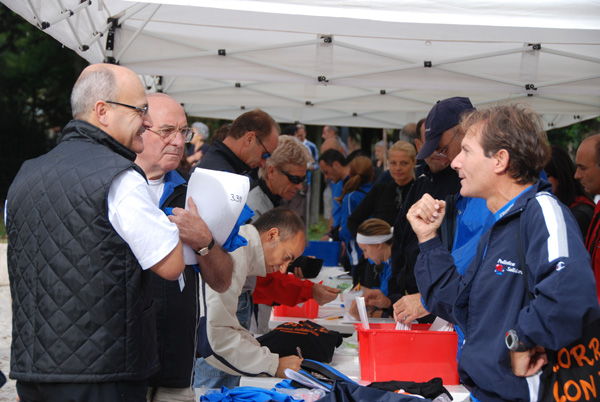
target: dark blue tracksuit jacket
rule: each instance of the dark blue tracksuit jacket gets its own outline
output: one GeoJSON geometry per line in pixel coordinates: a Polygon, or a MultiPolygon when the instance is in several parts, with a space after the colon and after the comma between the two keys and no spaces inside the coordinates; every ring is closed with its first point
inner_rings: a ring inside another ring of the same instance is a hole
{"type": "Polygon", "coordinates": [[[478,245],[477,254],[463,276],[457,272],[450,254],[437,237],[419,245],[421,250],[415,270],[418,285],[426,305],[437,315],[459,325],[466,337],[459,360],[458,367],[461,381],[472,388],[472,395],[480,401],[530,401],[530,393],[537,394],[538,390],[533,381],[512,375],[509,351],[505,345],[505,334],[510,329],[515,329],[521,341],[528,347],[539,345],[552,350],[557,350],[580,338],[583,324],[599,318],[600,312],[589,255],[586,251],[577,223],[568,209],[549,193],[550,184],[540,180],[517,198],[514,204],[482,237],[478,245]],[[520,231],[527,269],[529,288],[536,298],[528,301],[518,250],[518,231],[520,231]]]}

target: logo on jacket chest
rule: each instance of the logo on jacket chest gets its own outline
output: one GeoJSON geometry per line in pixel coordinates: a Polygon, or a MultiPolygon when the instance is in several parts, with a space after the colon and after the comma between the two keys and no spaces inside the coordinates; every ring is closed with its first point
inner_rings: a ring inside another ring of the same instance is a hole
{"type": "Polygon", "coordinates": [[[502,276],[505,272],[510,273],[518,274],[522,274],[521,270],[517,268],[515,263],[509,260],[506,260],[499,258],[495,266],[495,267],[494,271],[496,275],[502,276]]]}

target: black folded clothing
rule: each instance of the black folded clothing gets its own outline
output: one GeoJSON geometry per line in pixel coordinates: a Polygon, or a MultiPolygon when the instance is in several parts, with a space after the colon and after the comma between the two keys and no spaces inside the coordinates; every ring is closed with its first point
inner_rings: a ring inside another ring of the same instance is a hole
{"type": "Polygon", "coordinates": [[[301,349],[303,358],[315,360],[321,362],[327,363],[331,362],[335,348],[342,344],[342,335],[336,331],[329,330],[313,322],[307,320],[296,323],[294,322],[288,322],[280,325],[271,331],[257,339],[262,346],[267,346],[271,352],[276,353],[281,357],[297,354],[297,346],[301,349]]]}

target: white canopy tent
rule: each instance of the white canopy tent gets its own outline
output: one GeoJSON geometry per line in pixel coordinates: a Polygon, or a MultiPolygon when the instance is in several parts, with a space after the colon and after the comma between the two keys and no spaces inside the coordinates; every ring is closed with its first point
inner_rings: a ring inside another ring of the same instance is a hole
{"type": "Polygon", "coordinates": [[[453,96],[469,96],[477,108],[503,102],[526,102],[542,115],[547,128],[556,128],[600,115],[600,2],[592,0],[435,1],[431,0],[197,0],[148,0],[144,2],[114,0],[0,0],[10,8],[92,63],[110,61],[129,67],[142,76],[148,88],[169,93],[182,103],[190,116],[234,119],[243,111],[258,107],[268,111],[277,121],[351,126],[398,128],[424,117],[437,100],[453,96]]]}

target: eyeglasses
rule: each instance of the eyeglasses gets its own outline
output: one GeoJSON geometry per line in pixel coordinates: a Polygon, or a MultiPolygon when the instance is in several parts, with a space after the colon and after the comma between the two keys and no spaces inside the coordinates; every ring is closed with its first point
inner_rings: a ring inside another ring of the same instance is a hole
{"type": "Polygon", "coordinates": [[[148,106],[140,107],[135,106],[118,102],[105,100],[106,103],[123,106],[135,110],[141,114],[141,116],[145,116],[147,114],[148,110],[148,106]]]}
{"type": "Polygon", "coordinates": [[[262,156],[262,159],[267,159],[272,156],[271,155],[271,154],[266,148],[258,136],[259,135],[255,135],[255,137],[259,143],[260,143],[263,148],[265,152],[262,156]]]}
{"type": "Polygon", "coordinates": [[[438,152],[436,151],[433,152],[434,155],[440,157],[446,157],[447,159],[446,151],[447,153],[448,148],[453,141],[457,136],[459,131],[456,129],[452,138],[444,147],[441,151],[438,152]]]}
{"type": "Polygon", "coordinates": [[[284,174],[289,180],[291,183],[295,184],[299,184],[303,183],[307,176],[306,175],[302,177],[294,175],[292,175],[283,170],[280,170],[280,172],[284,174]]]}
{"type": "Polygon", "coordinates": [[[178,129],[174,127],[166,127],[158,130],[154,130],[149,128],[145,129],[159,135],[164,143],[169,143],[173,141],[178,133],[180,133],[184,139],[185,143],[189,143],[193,137],[194,133],[192,129],[188,127],[184,127],[178,129]]]}

